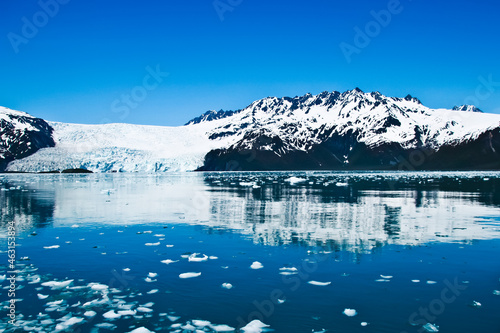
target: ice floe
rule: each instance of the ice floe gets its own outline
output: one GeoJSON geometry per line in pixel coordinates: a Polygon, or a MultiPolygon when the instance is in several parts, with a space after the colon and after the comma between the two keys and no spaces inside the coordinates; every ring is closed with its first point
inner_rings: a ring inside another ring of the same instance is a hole
{"type": "Polygon", "coordinates": [[[179,278],[183,279],[199,277],[201,274],[201,272],[195,273],[197,272],[189,272],[185,273],[181,273],[179,276],[179,278]]]}
{"type": "Polygon", "coordinates": [[[50,281],[42,283],[41,285],[46,287],[50,287],[52,290],[56,290],[65,288],[72,284],[74,280],[72,278],[71,280],[63,281],[50,281]]]}
{"type": "Polygon", "coordinates": [[[146,246],[159,246],[160,244],[160,242],[155,242],[157,243],[145,243],[146,246]]]}
{"type": "Polygon", "coordinates": [[[357,311],[355,309],[351,309],[347,308],[345,310],[344,308],[343,314],[349,317],[352,317],[357,315],[357,311]]]}
{"type": "Polygon", "coordinates": [[[191,262],[200,262],[207,261],[209,257],[207,255],[198,253],[194,253],[190,255],[189,254],[188,261],[191,262]]]}
{"type": "Polygon", "coordinates": [[[53,245],[51,246],[45,246],[42,248],[47,249],[56,249],[60,247],[60,245],[53,245]]]}
{"type": "Polygon", "coordinates": [[[256,269],[262,269],[264,267],[260,262],[256,261],[255,261],[251,264],[250,268],[255,270],[256,269]]]}
{"type": "Polygon", "coordinates": [[[327,286],[331,284],[331,281],[325,282],[323,282],[311,280],[312,281],[308,281],[308,285],[309,284],[317,286],[327,286]]]}
{"type": "Polygon", "coordinates": [[[430,332],[439,332],[439,326],[430,323],[427,323],[422,327],[425,331],[430,332]]]}
{"type": "Polygon", "coordinates": [[[168,265],[169,264],[178,262],[178,260],[165,259],[167,260],[163,260],[160,262],[168,265]]]}
{"type": "Polygon", "coordinates": [[[259,320],[258,319],[254,319],[256,320],[253,320],[245,326],[240,329],[242,332],[251,333],[255,333],[264,332],[268,330],[266,328],[270,326],[270,325],[265,324],[259,320]]]}
{"type": "Polygon", "coordinates": [[[141,327],[137,328],[133,330],[128,332],[129,333],[153,333],[155,332],[151,331],[148,329],[144,327],[141,327]]]}
{"type": "Polygon", "coordinates": [[[221,286],[222,288],[227,289],[228,289],[228,290],[233,288],[233,285],[230,283],[223,283],[221,286]]]}

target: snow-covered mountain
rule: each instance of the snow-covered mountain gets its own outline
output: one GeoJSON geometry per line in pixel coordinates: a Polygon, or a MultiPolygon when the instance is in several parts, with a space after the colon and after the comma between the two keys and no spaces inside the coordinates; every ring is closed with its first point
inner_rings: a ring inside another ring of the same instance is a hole
{"type": "Polygon", "coordinates": [[[42,119],[33,117],[26,113],[12,110],[0,106],[0,170],[2,170],[10,161],[28,156],[34,153],[41,148],[54,146],[55,144],[52,138],[52,128],[42,119]]]}
{"type": "MultiPolygon", "coordinates": [[[[336,91],[290,98],[269,97],[254,102],[244,109],[235,111],[209,111],[179,127],[144,126],[125,124],[84,125],[49,122],[55,147],[41,149],[30,156],[11,161],[6,168],[10,171],[42,171],[83,168],[99,172],[114,171],[147,171],[234,170],[333,169],[500,169],[500,115],[483,113],[473,106],[464,105],[448,109],[431,109],[422,105],[419,100],[409,95],[404,98],[386,97],[378,92],[366,93],[357,88],[341,93],[336,91]]],[[[8,145],[2,137],[2,144],[8,145]]]]}

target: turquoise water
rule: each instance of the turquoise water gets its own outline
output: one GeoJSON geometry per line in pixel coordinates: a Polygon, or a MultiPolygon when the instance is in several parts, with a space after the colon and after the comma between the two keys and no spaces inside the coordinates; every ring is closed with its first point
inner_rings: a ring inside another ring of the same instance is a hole
{"type": "Polygon", "coordinates": [[[128,332],[141,327],[157,332],[238,331],[253,320],[259,320],[275,332],[433,332],[500,332],[500,286],[500,173],[387,173],[264,172],[256,173],[112,174],[65,175],[0,175],[0,198],[2,202],[0,276],[6,275],[0,293],[3,309],[0,330],[54,332],[128,332]],[[16,225],[16,296],[9,297],[7,229],[10,222],[16,225]],[[9,300],[15,301],[15,325],[8,324],[9,300]],[[184,273],[196,273],[190,278],[182,278],[184,273]]]}

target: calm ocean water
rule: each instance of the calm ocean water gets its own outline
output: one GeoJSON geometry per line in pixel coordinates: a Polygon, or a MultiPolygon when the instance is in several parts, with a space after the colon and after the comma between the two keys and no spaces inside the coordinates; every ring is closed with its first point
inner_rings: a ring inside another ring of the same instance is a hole
{"type": "Polygon", "coordinates": [[[500,332],[500,172],[353,173],[313,172],[250,172],[245,173],[120,174],[56,175],[0,174],[1,226],[0,270],[2,313],[0,331],[11,332],[142,332],[244,332],[500,332]],[[9,267],[7,232],[13,221],[16,228],[15,274],[9,267]],[[15,326],[8,323],[11,299],[15,299],[15,326]],[[16,275],[15,296],[9,295],[9,276],[16,275]]]}

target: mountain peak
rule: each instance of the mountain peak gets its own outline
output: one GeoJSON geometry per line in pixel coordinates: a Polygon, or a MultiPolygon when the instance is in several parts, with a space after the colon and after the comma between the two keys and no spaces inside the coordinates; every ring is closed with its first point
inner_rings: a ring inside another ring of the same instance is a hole
{"type": "Polygon", "coordinates": [[[475,106],[473,105],[462,105],[460,106],[454,106],[452,110],[456,111],[473,112],[477,112],[482,113],[484,112],[475,106]]]}

